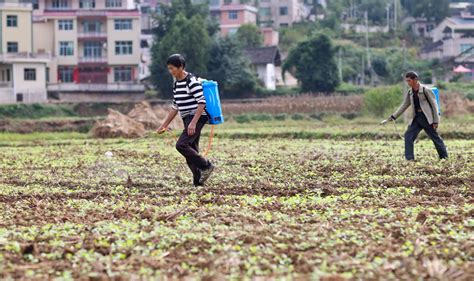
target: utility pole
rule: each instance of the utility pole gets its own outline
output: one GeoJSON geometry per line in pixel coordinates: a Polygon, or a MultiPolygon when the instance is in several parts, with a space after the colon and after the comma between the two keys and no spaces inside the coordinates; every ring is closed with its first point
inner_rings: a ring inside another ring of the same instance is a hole
{"type": "Polygon", "coordinates": [[[342,50],[343,49],[339,48],[338,53],[338,62],[339,78],[341,82],[343,80],[342,69],[342,50]]]}
{"type": "MultiPolygon", "coordinates": [[[[372,68],[371,64],[371,60],[369,44],[369,32],[368,17],[368,13],[366,10],[364,14],[365,20],[366,38],[366,48],[367,62],[367,66],[370,71],[372,68]]],[[[371,80],[370,84],[372,84],[372,74],[371,76],[371,80]]]]}
{"type": "Polygon", "coordinates": [[[398,10],[397,12],[398,8],[398,0],[394,0],[394,29],[397,30],[397,22],[398,10]]]}
{"type": "Polygon", "coordinates": [[[387,26],[387,31],[391,30],[390,29],[390,4],[387,4],[386,8],[387,14],[386,12],[387,20],[386,18],[387,26]]]}

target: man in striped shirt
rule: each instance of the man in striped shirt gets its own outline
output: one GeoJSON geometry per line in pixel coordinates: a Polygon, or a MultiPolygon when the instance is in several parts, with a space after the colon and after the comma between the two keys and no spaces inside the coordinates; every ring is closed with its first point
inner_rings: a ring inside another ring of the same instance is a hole
{"type": "Polygon", "coordinates": [[[185,60],[181,55],[176,54],[169,57],[167,61],[168,70],[175,79],[173,90],[173,97],[172,108],[166,119],[158,131],[160,133],[167,129],[170,123],[176,116],[179,113],[183,121],[185,128],[177,142],[176,148],[186,159],[187,164],[193,173],[193,182],[196,187],[204,184],[208,180],[214,169],[214,165],[199,154],[199,141],[202,129],[208,121],[208,117],[205,111],[206,103],[201,84],[194,75],[185,71],[185,60]]]}

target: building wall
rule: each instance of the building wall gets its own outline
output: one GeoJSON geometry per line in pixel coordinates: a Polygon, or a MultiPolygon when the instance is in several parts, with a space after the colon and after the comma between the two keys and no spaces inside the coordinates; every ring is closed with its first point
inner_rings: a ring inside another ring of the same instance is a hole
{"type": "Polygon", "coordinates": [[[0,8],[1,24],[1,53],[7,53],[7,42],[18,42],[18,52],[32,52],[32,31],[31,16],[32,18],[31,6],[13,6],[5,6],[0,8]],[[17,16],[17,27],[7,27],[7,16],[12,15],[17,16]]]}
{"type": "Polygon", "coordinates": [[[78,37],[78,21],[74,18],[69,18],[65,17],[64,19],[73,19],[73,30],[59,30],[59,19],[53,19],[54,37],[54,48],[53,53],[57,58],[58,64],[63,65],[78,65],[78,57],[82,55],[79,54],[78,37]],[[73,42],[74,48],[72,56],[60,56],[60,42],[73,42]]]}
{"type": "Polygon", "coordinates": [[[132,30],[114,30],[114,19],[119,18],[128,18],[126,17],[109,17],[107,21],[107,38],[108,60],[109,65],[126,65],[130,64],[134,65],[138,65],[140,60],[140,39],[141,29],[139,18],[134,18],[132,22],[132,30]],[[115,41],[131,41],[133,42],[131,55],[116,55],[115,50],[115,41]]]}
{"type": "Polygon", "coordinates": [[[54,36],[54,21],[49,21],[47,22],[37,22],[33,24],[33,35],[34,47],[33,52],[39,52],[43,50],[46,51],[51,51],[53,54],[55,49],[54,36]]]}
{"type": "MultiPolygon", "coordinates": [[[[12,65],[13,79],[13,88],[15,95],[19,94],[19,93],[23,94],[23,102],[28,103],[44,102],[47,100],[46,81],[45,63],[32,63],[28,62],[26,63],[15,63],[12,65]],[[36,81],[29,81],[24,79],[24,72],[25,68],[31,68],[36,69],[36,81]]],[[[15,100],[16,102],[16,95],[15,100]]]]}

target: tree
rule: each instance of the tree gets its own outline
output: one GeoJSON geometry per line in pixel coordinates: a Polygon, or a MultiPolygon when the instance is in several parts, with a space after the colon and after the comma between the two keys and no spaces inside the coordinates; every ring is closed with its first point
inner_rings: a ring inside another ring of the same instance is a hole
{"type": "Polygon", "coordinates": [[[206,23],[206,27],[210,36],[212,36],[217,33],[219,27],[216,27],[216,23],[212,22],[208,16],[209,12],[209,8],[207,4],[203,4],[195,3],[195,1],[189,0],[172,0],[171,5],[167,5],[163,4],[159,6],[161,11],[153,17],[157,27],[153,31],[154,35],[158,41],[166,35],[169,29],[171,29],[172,25],[178,14],[183,14],[188,20],[194,16],[199,15],[203,18],[208,20],[206,23]]]}
{"type": "Polygon", "coordinates": [[[152,54],[151,77],[154,84],[159,90],[160,96],[165,97],[170,95],[172,88],[172,78],[169,74],[167,68],[166,61],[170,54],[181,53],[186,59],[186,68],[199,76],[205,76],[207,73],[207,64],[209,57],[208,51],[211,43],[211,39],[206,28],[206,21],[199,15],[195,15],[188,19],[182,14],[178,14],[173,21],[169,23],[166,34],[160,41],[153,45],[152,50],[152,54]],[[199,41],[199,45],[194,43],[199,41]]]}
{"type": "Polygon", "coordinates": [[[408,0],[402,0],[401,2],[403,6],[408,12],[411,16],[418,17],[425,17],[430,20],[435,20],[436,22],[440,22],[449,15],[449,8],[450,0],[418,0],[414,1],[408,0]]]}
{"type": "Polygon", "coordinates": [[[243,54],[237,38],[233,37],[227,37],[223,38],[217,38],[212,45],[210,49],[210,56],[211,58],[207,66],[208,70],[208,78],[219,82],[221,93],[221,97],[226,98],[238,98],[247,97],[251,95],[255,92],[256,84],[256,76],[250,67],[250,62],[243,54]]]}
{"type": "Polygon", "coordinates": [[[262,34],[260,32],[257,26],[252,24],[244,24],[239,27],[237,31],[236,36],[242,48],[253,48],[262,46],[263,40],[262,34]]]}
{"type": "Polygon", "coordinates": [[[308,40],[301,42],[293,49],[290,52],[287,59],[283,65],[283,76],[288,71],[292,71],[300,83],[302,91],[307,92],[323,92],[328,93],[333,92],[340,82],[339,78],[337,65],[335,59],[335,49],[333,46],[330,38],[324,34],[319,34],[308,40]]]}

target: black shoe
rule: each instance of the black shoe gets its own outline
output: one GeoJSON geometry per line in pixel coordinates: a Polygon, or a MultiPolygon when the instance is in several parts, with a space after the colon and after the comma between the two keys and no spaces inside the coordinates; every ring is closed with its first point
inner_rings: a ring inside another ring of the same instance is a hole
{"type": "Polygon", "coordinates": [[[202,186],[201,182],[200,184],[201,176],[201,171],[198,169],[196,173],[193,173],[193,185],[196,187],[202,186]]]}
{"type": "Polygon", "coordinates": [[[209,179],[215,168],[215,167],[211,162],[210,165],[206,170],[201,170],[201,177],[199,183],[202,184],[203,184],[209,179]]]}

